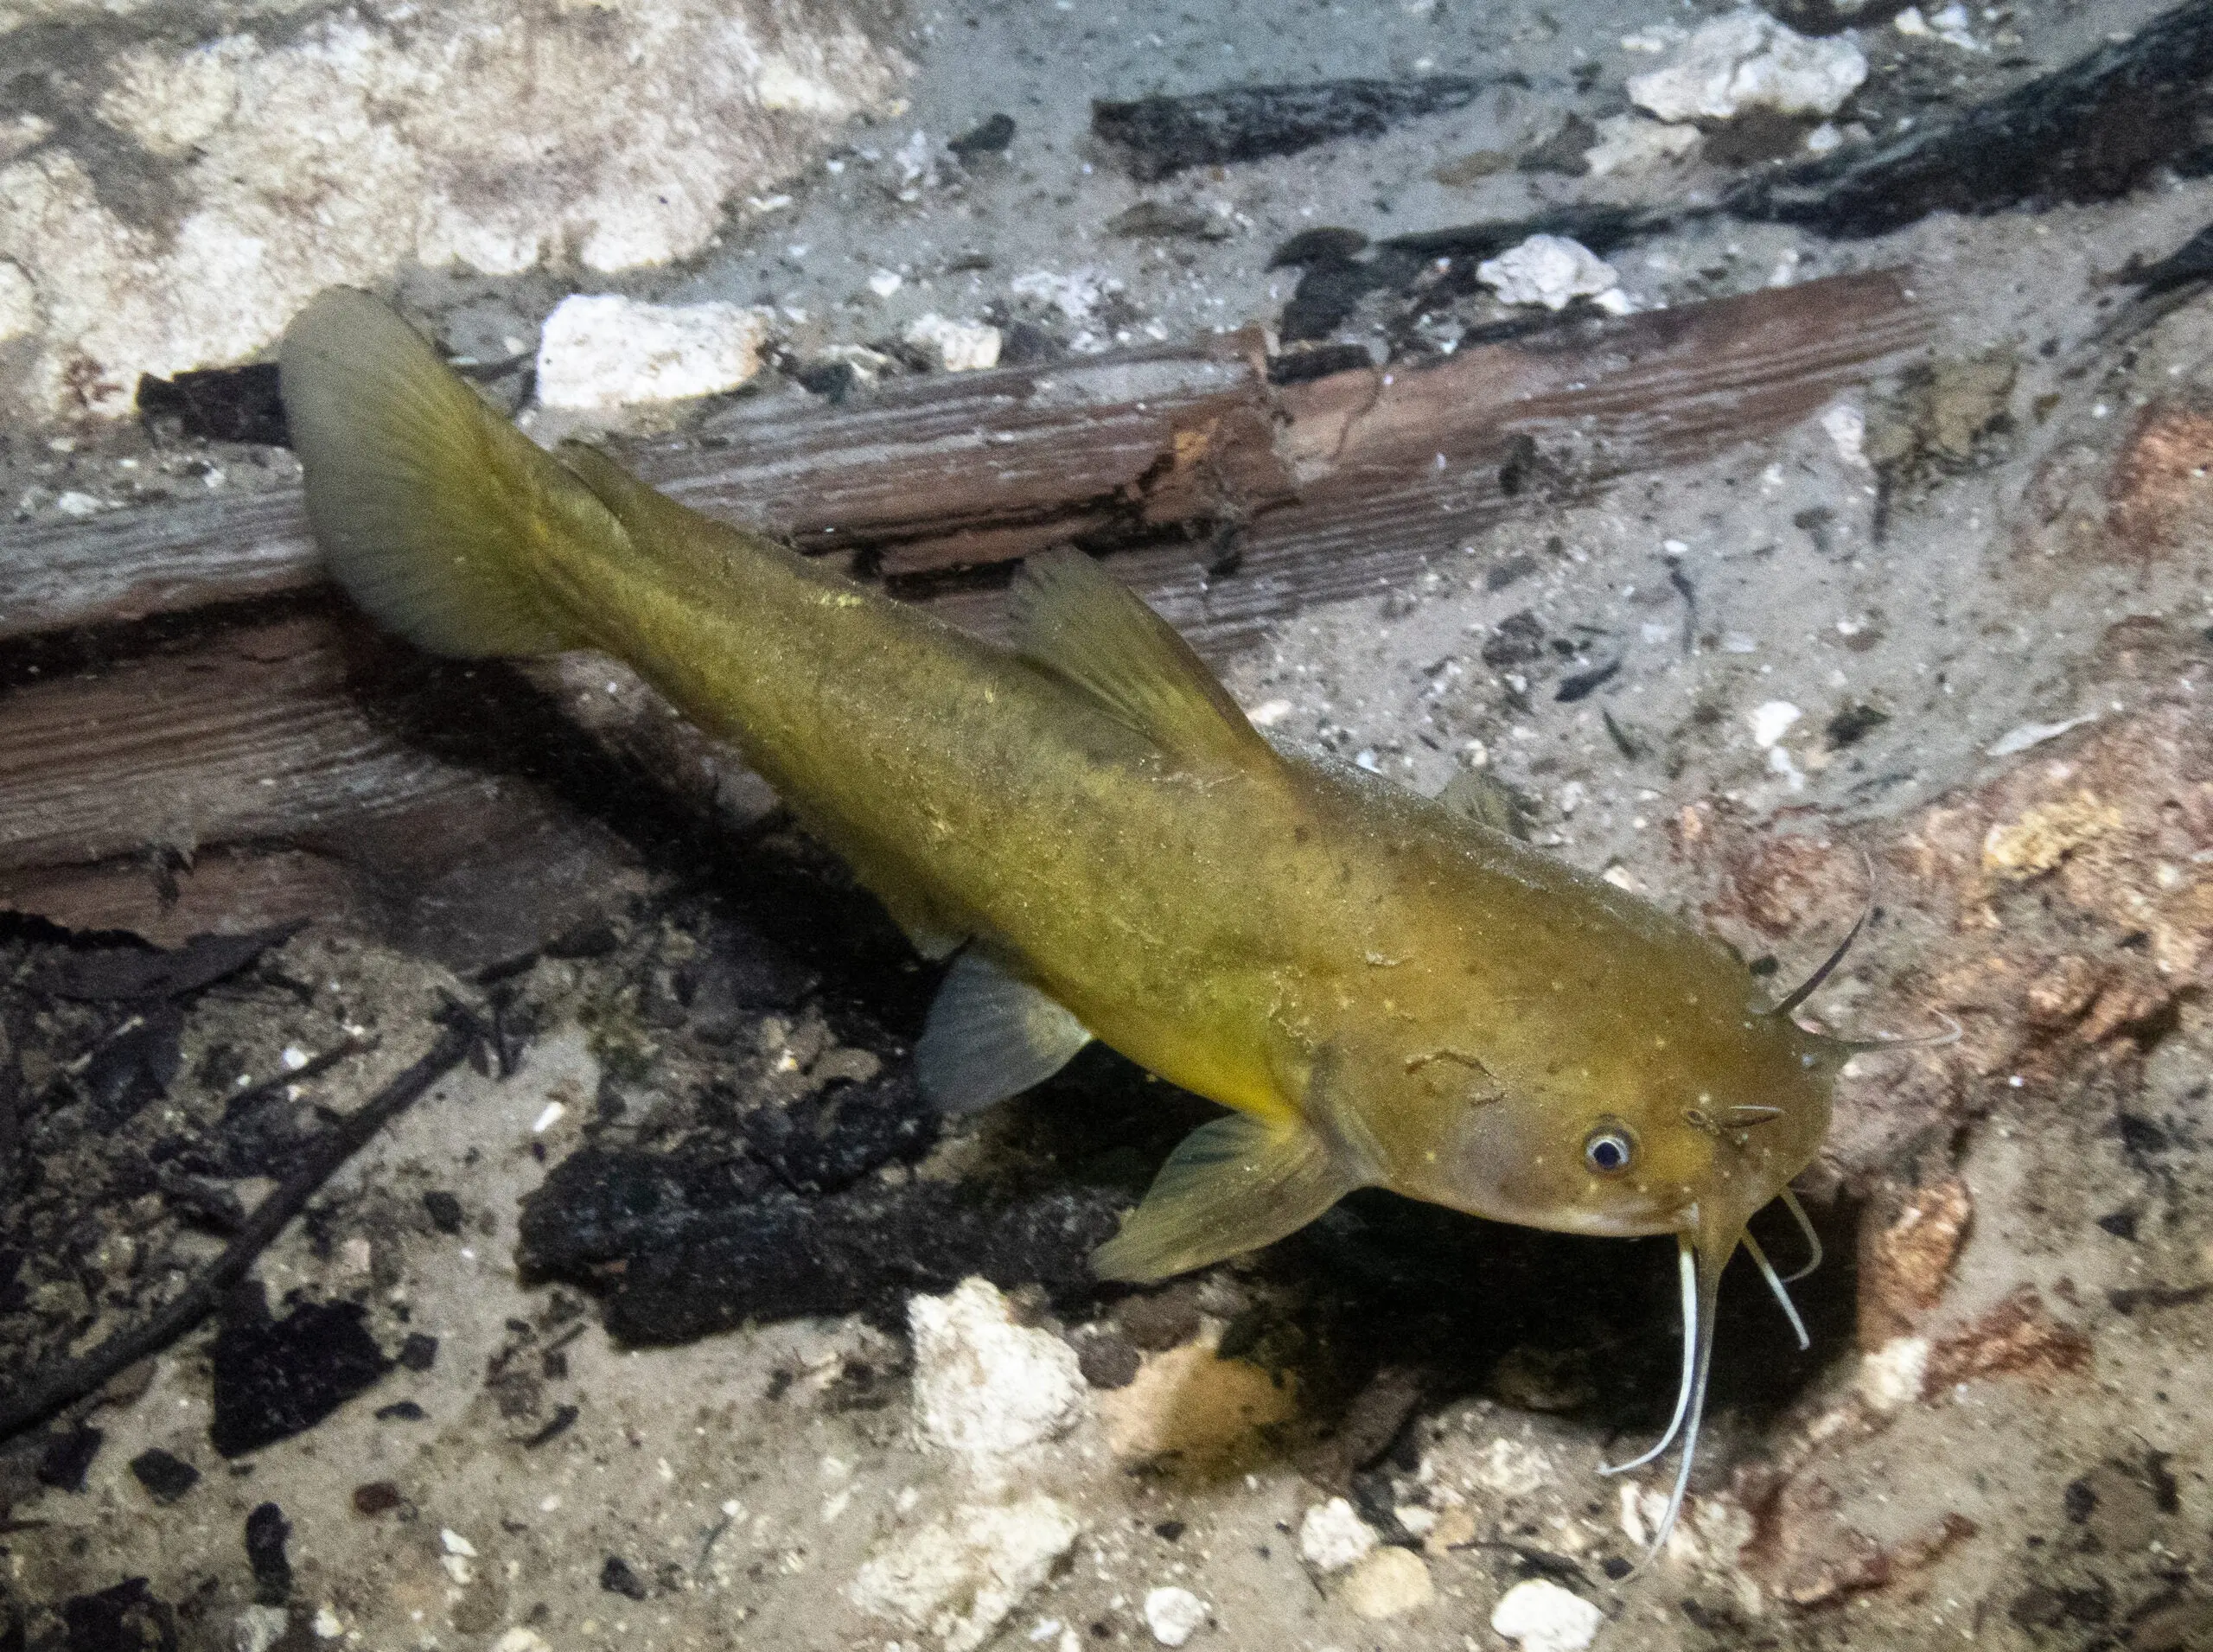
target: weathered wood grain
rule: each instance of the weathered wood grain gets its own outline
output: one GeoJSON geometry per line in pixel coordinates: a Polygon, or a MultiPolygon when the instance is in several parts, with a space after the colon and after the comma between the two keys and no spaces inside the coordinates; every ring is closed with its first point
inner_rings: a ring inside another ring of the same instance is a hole
{"type": "MultiPolygon", "coordinates": [[[[1610,477],[1701,457],[1783,429],[1921,338],[1923,322],[1897,276],[1852,277],[1475,348],[1414,371],[1359,371],[1272,390],[1247,336],[1201,349],[918,381],[858,407],[806,414],[761,405],[727,414],[692,446],[635,455],[639,472],[700,509],[781,528],[987,634],[1002,627],[1004,595],[989,582],[946,577],[1070,539],[1110,553],[1113,567],[1218,662],[1297,610],[1392,587],[1508,513],[1585,492],[1610,477]]],[[[744,775],[621,668],[583,657],[532,668],[534,691],[507,667],[446,667],[428,692],[341,607],[314,605],[291,618],[222,626],[119,663],[23,682],[0,697],[0,905],[165,936],[297,915],[382,915],[388,930],[468,929],[442,945],[456,959],[496,953],[623,860],[593,823],[621,813],[619,775],[647,775],[689,809],[744,819],[760,808],[744,775]],[[561,788],[499,755],[509,746],[610,764],[590,787],[561,788]],[[505,858],[551,894],[479,873],[505,858]],[[461,695],[475,708],[458,739],[440,725],[461,695]]],[[[309,586],[316,577],[291,494],[98,521],[29,537],[0,561],[0,635],[91,624],[309,586]]]]}
{"type": "MultiPolygon", "coordinates": [[[[1517,441],[1534,441],[1557,478],[1586,482],[1700,456],[1787,426],[1875,364],[1916,344],[1927,326],[1898,275],[1884,272],[1834,278],[1475,347],[1426,367],[1357,371],[1272,390],[1253,334],[1225,335],[1202,346],[914,380],[841,408],[742,403],[679,447],[647,447],[622,456],[647,481],[706,513],[780,532],[809,552],[846,552],[896,580],[1011,560],[1056,543],[1168,554],[1136,562],[1177,570],[1158,590],[1198,632],[1228,645],[1301,603],[1368,589],[1512,504],[1496,473],[1517,441]],[[1269,573],[1197,604],[1178,547],[1236,524],[1269,573]]],[[[296,488],[16,532],[0,560],[0,639],[307,588],[320,577],[296,488]]]]}

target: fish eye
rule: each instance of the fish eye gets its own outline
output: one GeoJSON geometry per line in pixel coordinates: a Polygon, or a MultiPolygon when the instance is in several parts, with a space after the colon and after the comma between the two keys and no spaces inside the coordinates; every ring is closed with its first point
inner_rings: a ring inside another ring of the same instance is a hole
{"type": "Polygon", "coordinates": [[[1583,1155],[1587,1166],[1595,1173],[1609,1177],[1619,1175],[1629,1169],[1635,1157],[1636,1146],[1634,1139],[1625,1127],[1613,1122],[1598,1126],[1586,1138],[1583,1148],[1583,1155]]]}

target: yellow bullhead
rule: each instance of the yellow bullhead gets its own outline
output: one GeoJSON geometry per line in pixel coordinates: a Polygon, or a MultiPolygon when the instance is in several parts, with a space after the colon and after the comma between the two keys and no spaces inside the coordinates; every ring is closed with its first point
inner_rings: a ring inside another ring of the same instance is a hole
{"type": "Polygon", "coordinates": [[[1374,1186],[1495,1220],[1588,1235],[1676,1235],[1681,1269],[1684,1360],[1674,1421],[1642,1464],[1684,1442],[1661,1540],[1680,1508],[1703,1408],[1719,1277],[1741,1245],[1789,1304],[1745,1226],[1814,1158],[1828,1126],[1834,1077],[1853,1046],[1800,1028],[1790,1014],[1821,978],[1773,1006],[1737,954],[1666,912],[1432,800],[1270,744],[1183,640],[1091,558],[1071,550],[1030,558],[1013,586],[1014,647],[995,647],[753,533],[696,514],[635,481],[590,446],[543,451],[491,411],[401,318],[366,294],[331,290],[295,319],[282,346],[282,386],[314,530],[334,574],[371,616],[428,649],[461,657],[594,649],[623,659],[711,735],[732,743],[814,834],[845,857],[927,958],[953,958],[915,1054],[925,1094],[954,1113],[987,1107],[1037,1084],[1095,1037],[1165,1079],[1232,1109],[1183,1143],[1095,1265],[1106,1278],[1151,1281],[1271,1243],[1314,1220],[1353,1189],[1374,1186]]]}

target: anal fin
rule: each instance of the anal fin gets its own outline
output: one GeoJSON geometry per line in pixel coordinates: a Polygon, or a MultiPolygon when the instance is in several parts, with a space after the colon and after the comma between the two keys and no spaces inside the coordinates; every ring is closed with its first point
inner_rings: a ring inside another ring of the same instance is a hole
{"type": "Polygon", "coordinates": [[[923,1094],[938,1108],[955,1113],[982,1110],[1019,1094],[1055,1074],[1091,1040],[1091,1035],[1070,1012],[1038,989],[1015,978],[973,949],[957,959],[933,1004],[915,1057],[923,1094]]]}
{"type": "Polygon", "coordinates": [[[1201,1127],[1183,1142],[1164,1166],[1141,1204],[1126,1220],[1119,1234],[1093,1253],[1094,1269],[1101,1279],[1144,1283],[1191,1270],[1280,1240],[1318,1217],[1357,1185],[1360,1179],[1315,1129],[1300,1121],[1274,1122],[1234,1113],[1201,1127]]]}

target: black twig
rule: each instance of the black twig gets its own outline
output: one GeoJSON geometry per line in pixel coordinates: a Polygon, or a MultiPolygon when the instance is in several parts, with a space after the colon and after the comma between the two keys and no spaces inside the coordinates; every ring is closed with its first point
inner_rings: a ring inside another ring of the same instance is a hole
{"type": "Polygon", "coordinates": [[[462,1060],[475,1039],[466,1030],[448,1026],[430,1049],[372,1099],[335,1124],[309,1151],[308,1158],[263,1200],[222,1255],[175,1298],[141,1325],[116,1335],[82,1357],[57,1362],[0,1397],[0,1441],[39,1424],[102,1387],[120,1372],[168,1347],[215,1309],[265,1248],[343,1163],[462,1060]]]}

